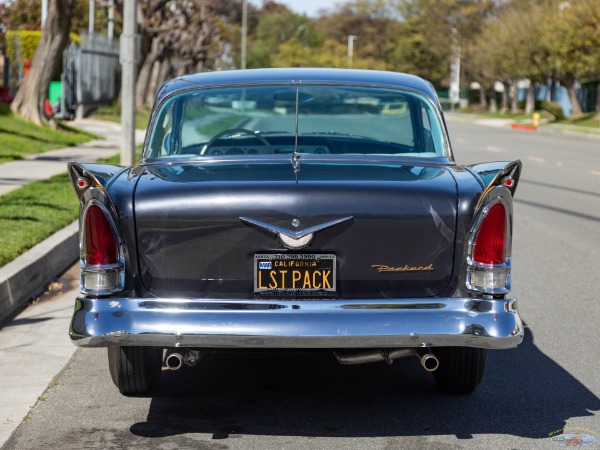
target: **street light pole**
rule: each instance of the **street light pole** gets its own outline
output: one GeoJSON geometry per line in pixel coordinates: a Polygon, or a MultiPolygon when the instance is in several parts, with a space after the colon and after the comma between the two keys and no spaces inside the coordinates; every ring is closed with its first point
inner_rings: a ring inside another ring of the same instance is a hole
{"type": "Polygon", "coordinates": [[[358,37],[354,35],[348,35],[348,44],[347,42],[348,50],[348,67],[352,69],[353,61],[353,44],[354,40],[358,39],[358,37]]]}

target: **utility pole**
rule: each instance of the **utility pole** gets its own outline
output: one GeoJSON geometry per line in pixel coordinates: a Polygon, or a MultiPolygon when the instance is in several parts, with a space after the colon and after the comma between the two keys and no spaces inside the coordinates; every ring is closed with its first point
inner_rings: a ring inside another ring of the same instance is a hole
{"type": "Polygon", "coordinates": [[[89,13],[88,32],[91,40],[92,35],[94,31],[94,13],[95,9],[94,0],[89,0],[89,13]]]}
{"type": "Polygon", "coordinates": [[[358,39],[358,37],[354,35],[348,35],[348,44],[347,42],[348,50],[348,67],[352,69],[353,61],[353,44],[354,40],[358,39]]]}
{"type": "Polygon", "coordinates": [[[124,0],[123,15],[123,32],[120,38],[120,61],[122,68],[121,97],[121,114],[122,136],[121,154],[120,163],[124,166],[133,166],[135,157],[135,116],[136,112],[135,89],[137,63],[136,46],[136,20],[137,0],[124,0]]]}
{"type": "Polygon", "coordinates": [[[108,33],[108,38],[111,42],[113,40],[114,30],[114,0],[110,0],[109,2],[108,11],[108,28],[107,35],[108,33]]]}
{"type": "Polygon", "coordinates": [[[457,31],[454,27],[452,30],[453,34],[453,45],[452,50],[453,52],[450,69],[450,76],[449,97],[451,112],[454,112],[456,103],[460,103],[460,70],[461,56],[460,51],[461,51],[457,36],[457,31]]]}
{"type": "Polygon", "coordinates": [[[246,69],[246,58],[247,36],[247,0],[243,0],[242,13],[242,31],[241,54],[241,69],[246,69]]]}
{"type": "Polygon", "coordinates": [[[45,24],[48,12],[48,0],[42,0],[41,5],[41,27],[43,31],[45,24]]]}

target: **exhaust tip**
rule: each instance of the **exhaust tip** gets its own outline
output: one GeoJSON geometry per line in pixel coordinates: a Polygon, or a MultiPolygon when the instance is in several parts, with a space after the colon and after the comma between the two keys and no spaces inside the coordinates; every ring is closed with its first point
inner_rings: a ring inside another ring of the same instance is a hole
{"type": "Polygon", "coordinates": [[[177,370],[181,368],[183,364],[183,357],[181,354],[177,353],[173,353],[167,356],[165,363],[167,368],[171,370],[177,370]]]}
{"type": "Polygon", "coordinates": [[[439,361],[436,356],[431,353],[427,353],[423,355],[422,355],[420,359],[421,364],[424,369],[429,372],[433,372],[438,369],[439,365],[439,361]]]}

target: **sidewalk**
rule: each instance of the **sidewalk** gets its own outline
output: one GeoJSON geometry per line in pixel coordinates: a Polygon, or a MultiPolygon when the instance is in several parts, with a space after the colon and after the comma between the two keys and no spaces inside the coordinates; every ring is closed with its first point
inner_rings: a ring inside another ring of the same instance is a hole
{"type": "MultiPolygon", "coordinates": [[[[5,361],[0,366],[0,430],[0,448],[29,413],[32,406],[44,399],[43,394],[77,349],[68,338],[68,329],[73,307],[73,301],[79,290],[79,267],[73,264],[79,257],[78,234],[78,223],[74,222],[0,269],[0,330],[0,360],[5,361]],[[23,311],[12,320],[2,323],[57,276],[68,271],[42,295],[38,301],[23,311]]],[[[69,124],[104,139],[96,139],[82,145],[41,153],[22,160],[0,165],[0,195],[36,180],[45,179],[64,172],[68,161],[91,162],[117,154],[120,150],[121,128],[119,124],[104,121],[84,119],[69,124]]],[[[143,143],[144,132],[137,130],[136,143],[143,143]]]]}
{"type": "MultiPolygon", "coordinates": [[[[16,311],[20,306],[39,293],[49,281],[69,268],[78,259],[78,225],[74,223],[55,234],[0,269],[0,323],[16,311]]],[[[0,196],[31,182],[48,178],[66,172],[67,161],[92,162],[118,154],[120,150],[121,132],[120,124],[99,120],[81,119],[69,124],[105,139],[96,139],[82,145],[60,149],[34,155],[23,160],[0,164],[0,196]]],[[[136,143],[143,142],[144,132],[136,130],[136,143]]]]}
{"type": "Polygon", "coordinates": [[[0,329],[0,358],[3,362],[0,367],[0,440],[1,448],[22,421],[29,418],[31,409],[39,402],[44,401],[44,394],[49,386],[57,387],[55,379],[65,367],[77,348],[70,342],[68,331],[75,298],[79,290],[79,266],[73,266],[61,279],[54,283],[51,291],[43,295],[40,300],[30,306],[0,329]]]}
{"type": "Polygon", "coordinates": [[[488,126],[496,128],[510,128],[510,125],[514,122],[511,119],[493,118],[482,117],[475,114],[462,113],[452,112],[444,112],[445,119],[450,122],[452,121],[474,123],[474,124],[488,126]]]}
{"type": "MultiPolygon", "coordinates": [[[[81,119],[70,123],[70,125],[103,138],[104,139],[96,139],[81,145],[55,150],[33,155],[23,160],[0,164],[0,196],[30,182],[48,178],[66,172],[66,165],[68,161],[91,162],[112,156],[120,151],[121,129],[119,124],[99,120],[81,119]]],[[[136,130],[136,143],[142,143],[144,137],[142,131],[136,130]]]]}

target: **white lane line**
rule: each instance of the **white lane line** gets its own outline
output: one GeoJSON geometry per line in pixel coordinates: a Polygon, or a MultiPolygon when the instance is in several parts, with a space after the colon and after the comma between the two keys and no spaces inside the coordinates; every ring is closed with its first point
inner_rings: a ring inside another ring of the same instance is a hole
{"type": "Polygon", "coordinates": [[[489,145],[486,148],[487,151],[494,152],[501,152],[501,149],[497,147],[489,145]]]}
{"type": "Polygon", "coordinates": [[[589,172],[591,175],[598,176],[600,177],[600,171],[594,170],[590,170],[589,172]]]}
{"type": "Polygon", "coordinates": [[[543,163],[547,161],[543,158],[538,157],[534,156],[529,156],[528,159],[529,161],[543,163]]]}
{"type": "Polygon", "coordinates": [[[467,141],[465,139],[461,138],[457,138],[456,141],[459,144],[463,144],[467,141]]]}
{"type": "Polygon", "coordinates": [[[564,166],[564,162],[560,161],[556,162],[556,167],[559,168],[560,168],[564,166]]]}

